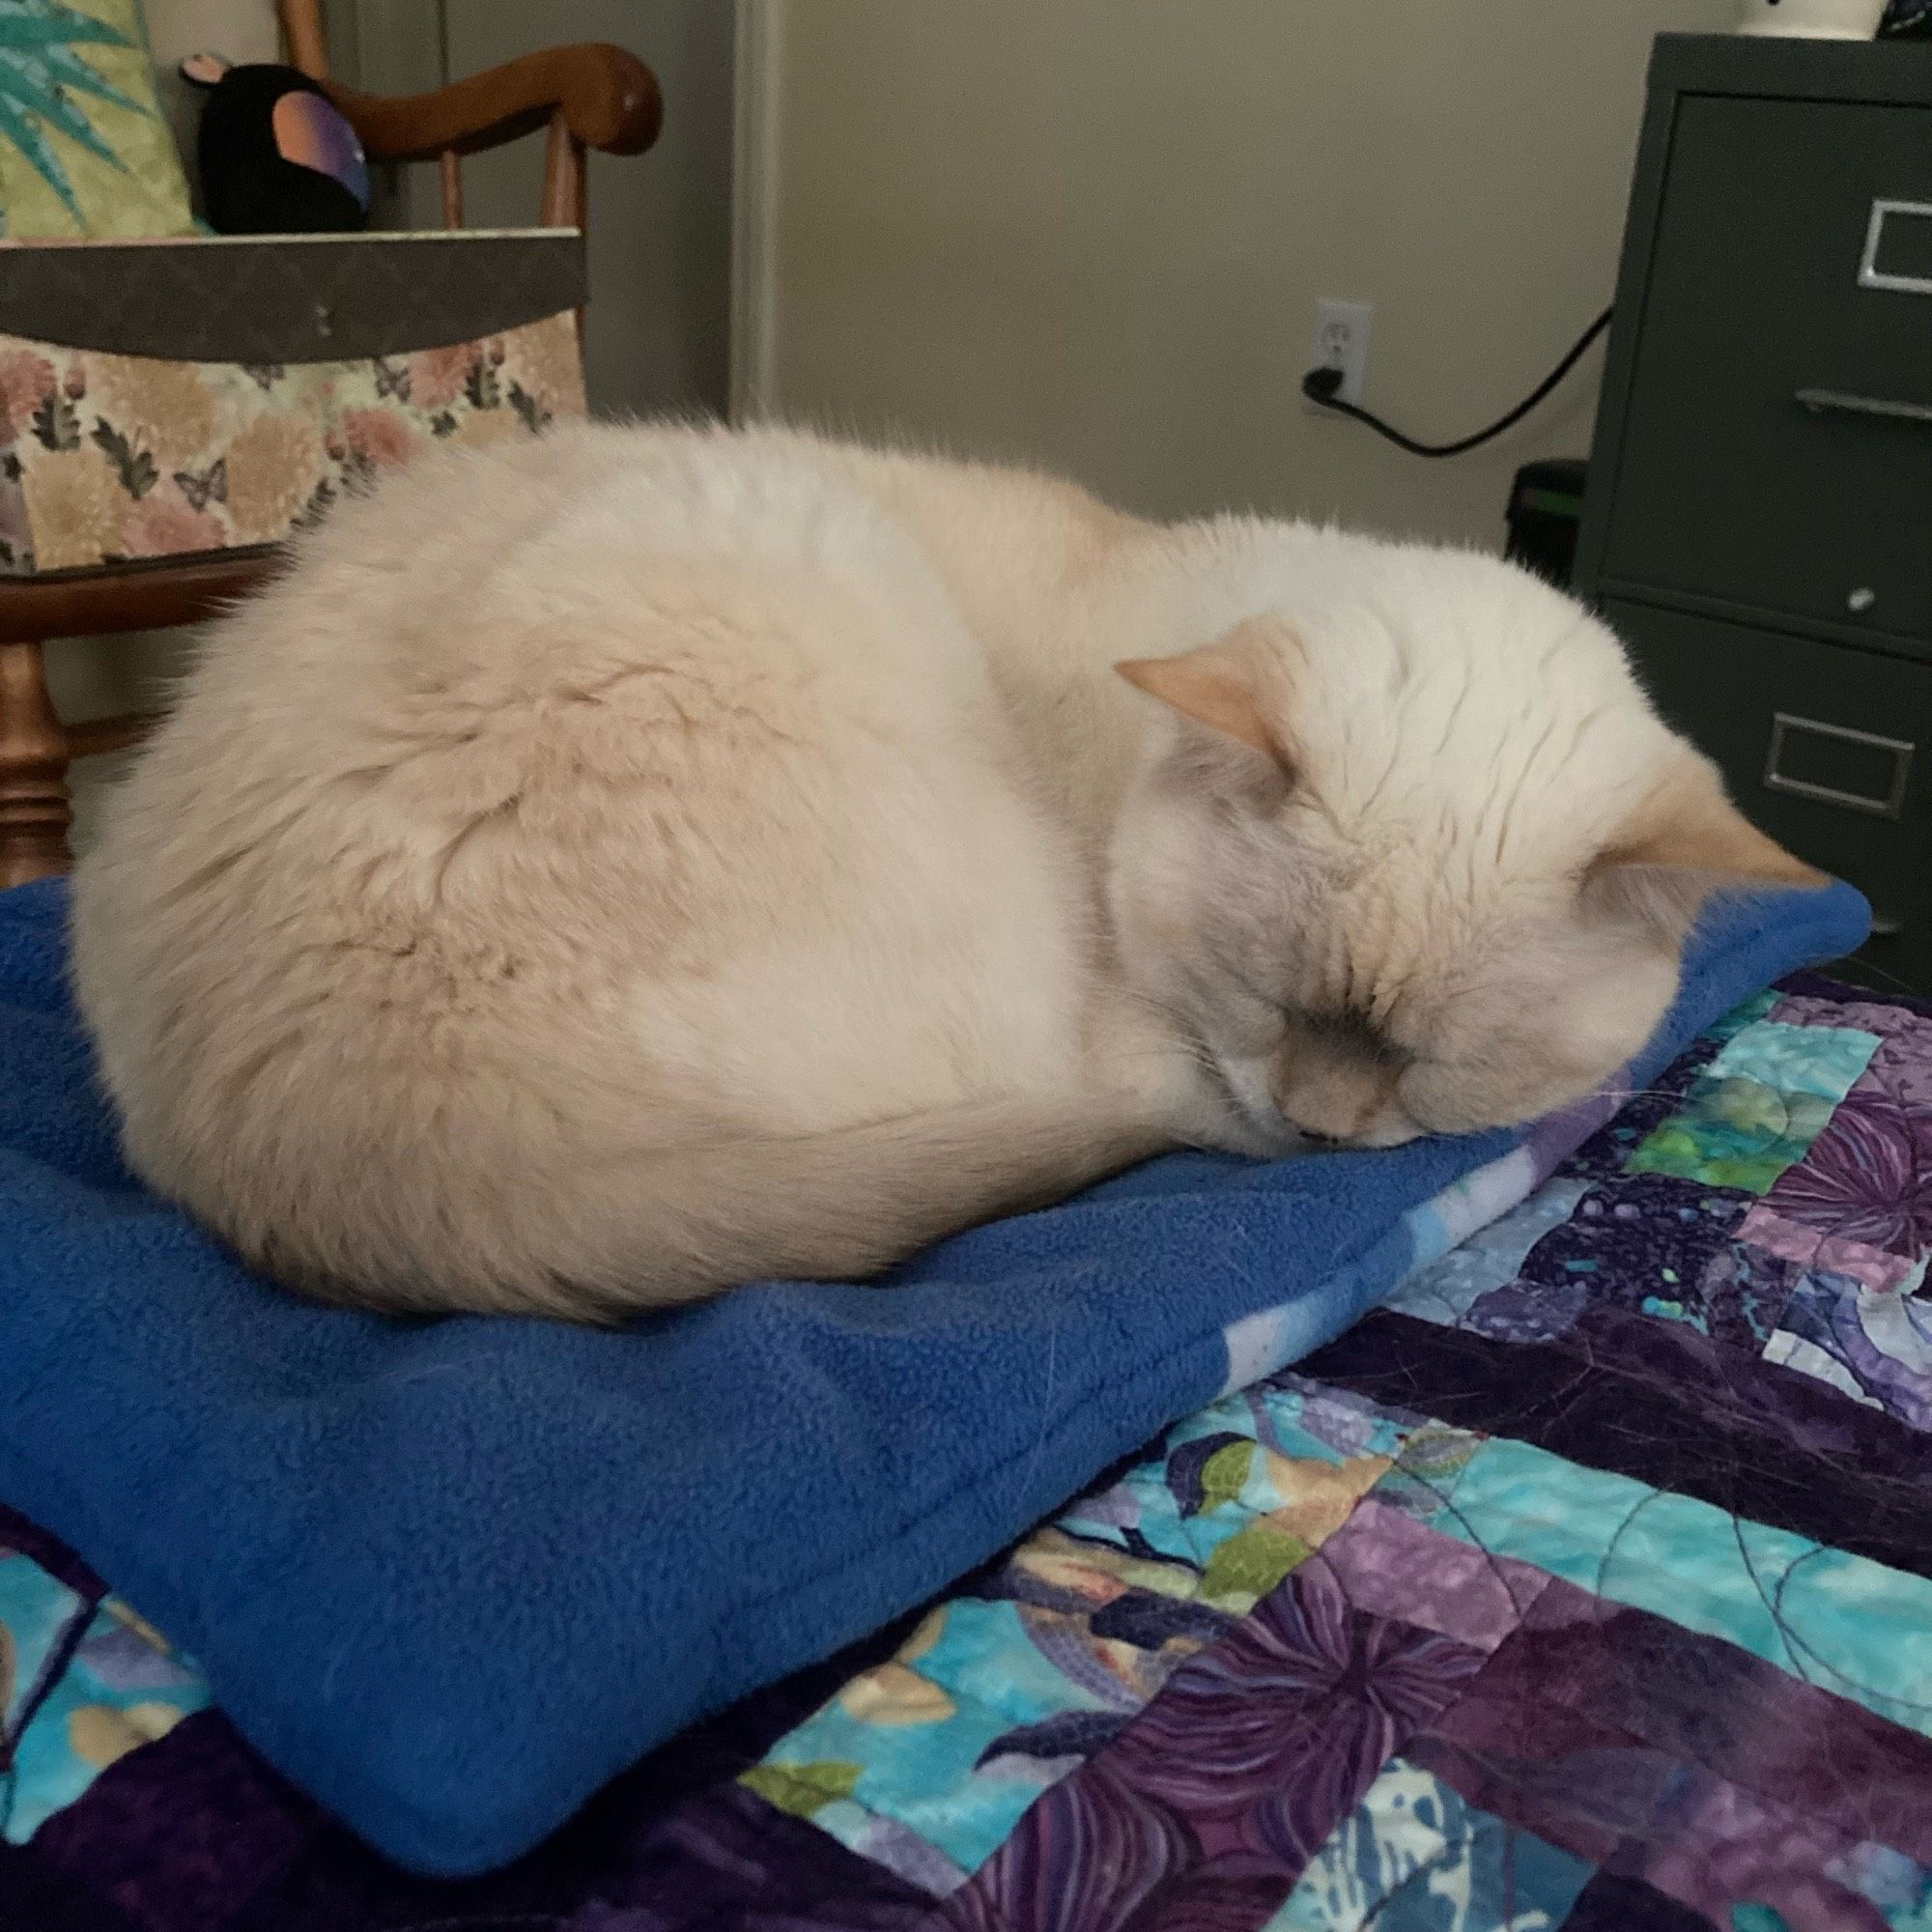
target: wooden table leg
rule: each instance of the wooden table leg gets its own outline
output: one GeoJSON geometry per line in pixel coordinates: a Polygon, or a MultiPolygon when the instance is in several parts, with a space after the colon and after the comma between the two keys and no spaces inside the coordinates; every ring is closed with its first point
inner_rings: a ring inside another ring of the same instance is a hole
{"type": "Polygon", "coordinates": [[[46,689],[43,645],[38,641],[0,642],[0,889],[69,870],[71,860],[67,836],[71,819],[66,777],[69,763],[69,742],[46,689]]]}

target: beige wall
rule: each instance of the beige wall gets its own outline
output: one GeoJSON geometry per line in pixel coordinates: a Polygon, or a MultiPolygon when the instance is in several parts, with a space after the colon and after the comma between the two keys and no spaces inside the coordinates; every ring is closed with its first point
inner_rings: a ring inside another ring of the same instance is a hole
{"type": "Polygon", "coordinates": [[[785,0],[780,40],[772,398],[781,411],[872,432],[895,428],[977,453],[1039,456],[1134,505],[1168,513],[1248,505],[1494,544],[1513,469],[1530,457],[1586,450],[1601,351],[1530,423],[1474,456],[1431,464],[1400,453],[1358,426],[1307,414],[1297,393],[1321,295],[1376,304],[1367,402],[1414,436],[1442,440],[1492,420],[1541,378],[1610,297],[1652,34],[1728,26],[1732,0],[785,0]]]}

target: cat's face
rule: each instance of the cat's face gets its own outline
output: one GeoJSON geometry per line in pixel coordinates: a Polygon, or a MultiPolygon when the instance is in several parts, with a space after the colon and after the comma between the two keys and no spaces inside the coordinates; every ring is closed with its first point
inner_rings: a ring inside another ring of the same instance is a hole
{"type": "Polygon", "coordinates": [[[1121,668],[1174,715],[1169,744],[1132,803],[1116,860],[1114,895],[1129,965],[1144,991],[1186,1022],[1250,1126],[1370,1148],[1529,1120],[1591,1092],[1638,1051],[1675,993],[1682,939],[1711,891],[1747,883],[1816,884],[1818,877],[1751,829],[1729,804],[1712,768],[1657,722],[1610,635],[1574,604],[1489,559],[1402,552],[1401,588],[1319,645],[1280,617],[1251,619],[1207,649],[1121,668]]]}

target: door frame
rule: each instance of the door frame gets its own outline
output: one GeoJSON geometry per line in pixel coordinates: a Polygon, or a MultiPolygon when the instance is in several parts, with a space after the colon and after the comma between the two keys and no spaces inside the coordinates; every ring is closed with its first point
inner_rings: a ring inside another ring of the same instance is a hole
{"type": "Polygon", "coordinates": [[[733,149],[729,382],[729,416],[734,425],[758,420],[775,408],[778,209],[778,157],[781,129],[781,56],[787,11],[786,0],[734,0],[733,149]]]}

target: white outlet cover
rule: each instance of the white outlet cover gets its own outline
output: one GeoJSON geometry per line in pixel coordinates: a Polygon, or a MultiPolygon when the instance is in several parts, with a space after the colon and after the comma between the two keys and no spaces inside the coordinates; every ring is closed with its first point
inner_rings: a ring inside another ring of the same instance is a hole
{"type": "MultiPolygon", "coordinates": [[[[1372,303],[1325,298],[1319,302],[1308,368],[1341,366],[1344,377],[1337,398],[1360,408],[1363,404],[1368,357],[1374,312],[1372,303]]],[[[1321,406],[1310,402],[1305,407],[1318,412],[1321,406]]]]}

